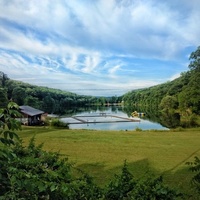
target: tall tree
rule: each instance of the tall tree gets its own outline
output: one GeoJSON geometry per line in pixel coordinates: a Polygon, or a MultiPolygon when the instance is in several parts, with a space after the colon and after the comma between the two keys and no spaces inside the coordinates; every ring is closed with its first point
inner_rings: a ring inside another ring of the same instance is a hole
{"type": "Polygon", "coordinates": [[[174,128],[180,125],[180,116],[178,112],[177,111],[178,106],[178,102],[176,97],[167,95],[162,99],[160,104],[159,107],[160,108],[162,112],[161,111],[161,116],[160,116],[162,123],[163,124],[167,127],[172,128],[174,128]]]}
{"type": "Polygon", "coordinates": [[[195,51],[191,53],[190,58],[191,61],[189,66],[190,70],[196,70],[200,71],[200,46],[199,46],[196,51],[195,51]]]}
{"type": "Polygon", "coordinates": [[[0,88],[0,108],[5,108],[8,103],[7,94],[7,92],[4,88],[0,88]]]}
{"type": "Polygon", "coordinates": [[[6,80],[8,80],[9,79],[7,75],[3,72],[0,71],[0,86],[5,87],[6,80]]]}
{"type": "Polygon", "coordinates": [[[193,112],[192,113],[200,114],[200,84],[199,86],[200,80],[200,47],[198,47],[196,51],[191,53],[190,59],[191,61],[189,65],[190,71],[190,76],[188,84],[186,85],[180,93],[179,95],[180,107],[183,110],[189,109],[193,112]]]}
{"type": "Polygon", "coordinates": [[[21,87],[17,86],[19,87],[14,88],[12,92],[12,97],[13,101],[17,103],[19,105],[23,105],[24,103],[25,98],[26,96],[25,89],[21,87]]]}
{"type": "Polygon", "coordinates": [[[54,113],[55,109],[56,104],[55,106],[55,100],[49,95],[47,95],[43,100],[43,107],[44,111],[50,113],[54,113]]]}

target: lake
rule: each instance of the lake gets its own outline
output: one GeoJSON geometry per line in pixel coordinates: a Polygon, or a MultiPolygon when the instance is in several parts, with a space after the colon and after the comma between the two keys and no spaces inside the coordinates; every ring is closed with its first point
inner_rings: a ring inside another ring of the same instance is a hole
{"type": "Polygon", "coordinates": [[[65,117],[65,116],[61,117],[61,120],[69,124],[70,129],[84,129],[105,130],[134,130],[138,128],[144,130],[156,129],[157,130],[167,130],[169,129],[156,122],[153,122],[146,118],[141,118],[129,116],[120,108],[122,107],[104,107],[103,111],[100,109],[84,111],[80,111],[74,115],[65,117]]]}

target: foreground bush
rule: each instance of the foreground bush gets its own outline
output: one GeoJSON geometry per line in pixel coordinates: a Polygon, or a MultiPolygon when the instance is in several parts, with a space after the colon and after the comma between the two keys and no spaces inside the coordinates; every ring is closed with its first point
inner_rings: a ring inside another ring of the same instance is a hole
{"type": "Polygon", "coordinates": [[[69,129],[69,124],[64,122],[57,118],[53,118],[55,119],[52,119],[51,124],[51,126],[56,127],[62,128],[66,128],[69,129]]]}
{"type": "Polygon", "coordinates": [[[200,194],[200,159],[197,157],[195,157],[193,162],[187,162],[188,165],[190,165],[190,170],[195,173],[194,178],[193,176],[192,183],[193,185],[196,189],[199,194],[200,194]]]}
{"type": "Polygon", "coordinates": [[[134,179],[134,178],[127,168],[127,166],[126,162],[125,162],[120,175],[116,175],[114,180],[112,180],[106,189],[105,195],[105,199],[108,200],[121,200],[125,199],[132,200],[172,200],[176,199],[180,197],[183,198],[183,195],[168,187],[164,185],[162,178],[163,177],[156,178],[148,177],[144,179],[140,179],[138,180],[134,179]]]}
{"type": "Polygon", "coordinates": [[[0,193],[1,199],[99,199],[101,196],[101,190],[93,183],[91,179],[87,176],[76,177],[72,176],[72,167],[70,163],[65,159],[60,159],[58,153],[47,152],[41,149],[43,145],[35,146],[33,138],[30,142],[28,147],[23,147],[21,143],[16,144],[15,146],[9,149],[11,156],[7,156],[1,155],[0,162],[1,171],[0,174],[0,193]]]}

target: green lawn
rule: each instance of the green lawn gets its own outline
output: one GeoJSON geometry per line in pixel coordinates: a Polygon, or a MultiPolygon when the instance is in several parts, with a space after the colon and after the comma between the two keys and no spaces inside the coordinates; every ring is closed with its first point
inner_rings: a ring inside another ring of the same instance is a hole
{"type": "Polygon", "coordinates": [[[44,149],[52,151],[60,151],[61,154],[68,157],[70,161],[74,162],[76,166],[91,174],[99,184],[105,184],[112,178],[114,174],[119,172],[123,164],[124,160],[127,160],[129,168],[135,177],[140,177],[145,176],[148,172],[155,175],[159,175],[162,174],[165,181],[172,186],[177,187],[183,191],[191,192],[189,186],[192,175],[192,173],[188,171],[188,167],[185,163],[188,161],[193,161],[195,156],[200,156],[200,129],[193,129],[181,131],[142,131],[138,132],[134,131],[106,131],[84,130],[70,130],[56,129],[45,127],[23,127],[23,131],[19,132],[19,134],[23,139],[25,146],[31,137],[35,136],[36,142],[37,144],[44,143],[44,149]]]}

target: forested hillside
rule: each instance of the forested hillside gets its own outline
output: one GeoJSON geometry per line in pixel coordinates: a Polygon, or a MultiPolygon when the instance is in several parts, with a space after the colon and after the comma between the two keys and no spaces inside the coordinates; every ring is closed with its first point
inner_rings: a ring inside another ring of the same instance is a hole
{"type": "Polygon", "coordinates": [[[29,105],[49,113],[57,113],[62,114],[70,107],[80,106],[101,105],[108,103],[120,103],[123,99],[124,105],[142,107],[148,110],[155,111],[161,111],[163,117],[165,122],[165,126],[169,127],[184,126],[195,126],[199,124],[198,120],[200,113],[200,48],[199,46],[195,52],[191,53],[190,60],[189,69],[187,72],[183,72],[179,78],[162,84],[147,88],[135,90],[127,93],[120,97],[100,97],[79,95],[61,90],[44,87],[35,86],[30,84],[9,79],[7,75],[0,71],[0,107],[5,107],[10,99],[20,105],[29,105]]]}
{"type": "Polygon", "coordinates": [[[148,88],[136,90],[127,93],[123,96],[123,100],[125,105],[134,106],[144,106],[155,110],[159,110],[168,117],[171,117],[173,114],[177,119],[179,116],[182,122],[182,125],[190,126],[197,125],[198,121],[197,119],[200,114],[200,46],[196,51],[191,54],[190,59],[191,61],[189,67],[189,71],[182,73],[180,77],[172,81],[168,82],[148,88]]]}
{"type": "Polygon", "coordinates": [[[99,97],[82,95],[78,95],[74,93],[63,91],[58,89],[54,89],[46,87],[41,87],[18,81],[9,79],[7,75],[3,72],[0,72],[0,107],[5,107],[10,99],[19,105],[28,105],[46,111],[44,112],[61,114],[65,112],[69,107],[82,106],[99,105],[103,105],[107,103],[116,103],[121,101],[117,96],[109,97],[99,97]]]}

